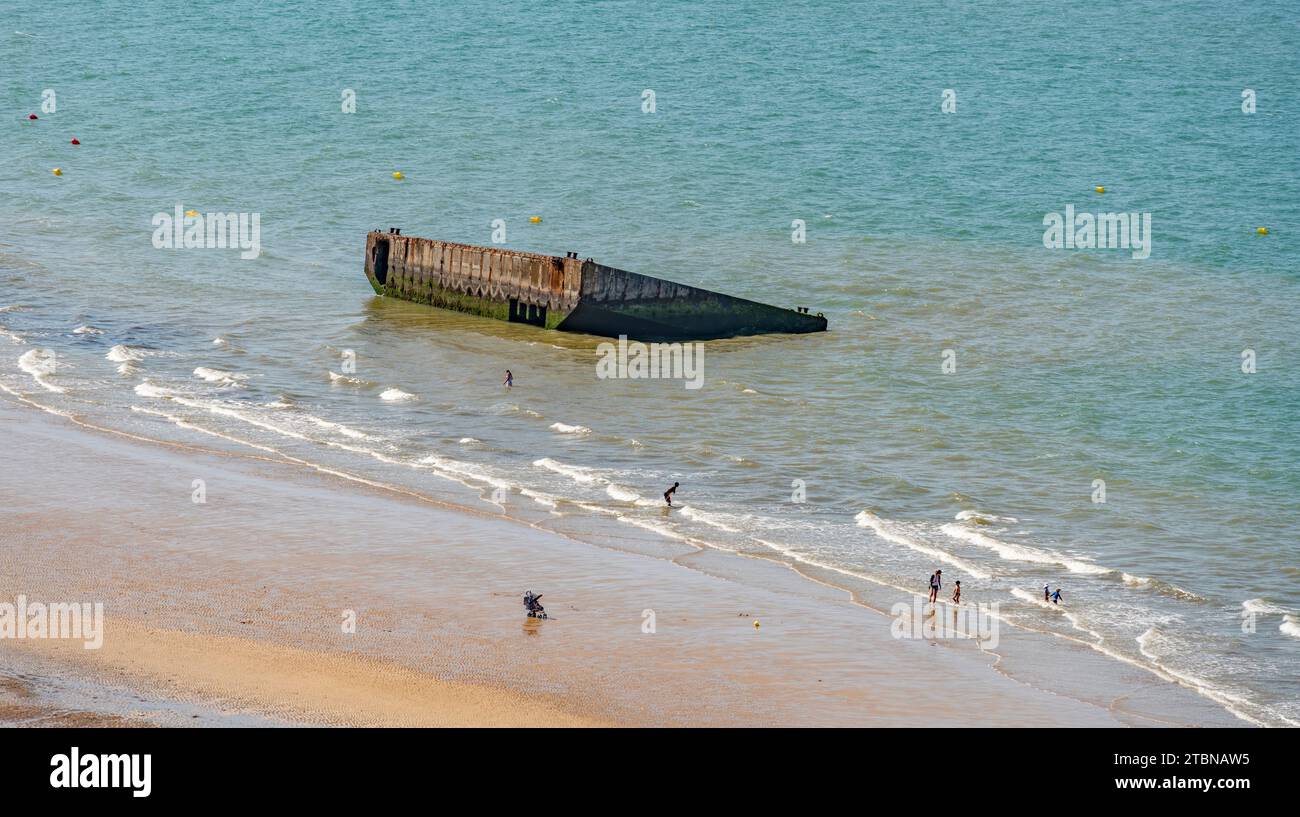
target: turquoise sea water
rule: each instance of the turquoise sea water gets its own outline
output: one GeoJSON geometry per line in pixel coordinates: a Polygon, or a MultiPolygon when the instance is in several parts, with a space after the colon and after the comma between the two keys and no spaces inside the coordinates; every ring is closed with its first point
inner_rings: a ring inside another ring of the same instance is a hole
{"type": "Polygon", "coordinates": [[[1300,322],[1300,11],[1285,3],[1042,6],[1036,3],[924,3],[895,6],[756,3],[731,11],[684,3],[475,5],[322,3],[286,12],[261,4],[17,3],[0,14],[0,385],[56,409],[158,438],[268,449],[513,515],[599,543],[666,555],[711,546],[790,561],[887,607],[941,566],[971,601],[997,601],[1011,622],[1074,640],[1189,685],[1255,723],[1300,722],[1300,322]],[[400,225],[406,234],[488,244],[496,218],[506,221],[508,247],[558,254],[569,249],[616,266],[828,315],[830,334],[708,343],[703,390],[675,382],[597,380],[594,338],[560,335],[376,299],[360,273],[365,230],[400,225]],[[262,256],[246,262],[233,250],[155,250],[151,217],[175,208],[260,214],[262,256]],[[1152,254],[1043,248],[1043,215],[1065,209],[1151,213],[1152,254]],[[685,508],[665,516],[656,497],[678,479],[685,508]],[[1065,609],[1036,604],[1043,583],[1063,586],[1065,609]],[[47,349],[59,364],[52,375],[31,376],[47,349]],[[807,222],[807,243],[790,242],[792,220],[807,222]],[[956,91],[957,113],[940,112],[943,90],[956,91]],[[793,480],[805,481],[808,502],[790,502],[793,480]],[[1257,112],[1242,113],[1242,90],[1256,91],[1257,112]],[[356,113],[341,112],[343,90],[355,91],[356,113]],[[1257,371],[1242,373],[1242,351],[1254,350],[1257,371]],[[1106,503],[1092,502],[1096,479],[1105,480],[1106,503]],[[656,112],[642,112],[643,91],[654,91],[656,112]],[[518,386],[499,388],[507,366],[518,386]]]}

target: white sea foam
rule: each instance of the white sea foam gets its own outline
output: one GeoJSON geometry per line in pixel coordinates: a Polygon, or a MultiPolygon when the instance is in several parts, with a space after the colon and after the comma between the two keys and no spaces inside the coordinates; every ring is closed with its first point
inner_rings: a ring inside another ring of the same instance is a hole
{"type": "Polygon", "coordinates": [[[46,349],[31,349],[18,358],[18,367],[31,376],[36,383],[52,393],[64,393],[65,389],[49,382],[48,377],[54,374],[58,366],[57,359],[55,353],[46,349]]]}
{"type": "Polygon", "coordinates": [[[459,443],[463,445],[469,445],[478,444],[482,441],[472,437],[464,437],[459,439],[459,443]]]}
{"type": "Polygon", "coordinates": [[[371,385],[369,381],[334,372],[329,370],[328,374],[332,383],[359,386],[371,385]]]}
{"type": "Polygon", "coordinates": [[[587,485],[594,485],[601,481],[591,468],[563,463],[550,458],[542,458],[534,461],[532,465],[563,475],[580,484],[587,485]]]}
{"type": "MultiPolygon", "coordinates": [[[[509,489],[515,487],[512,483],[498,479],[472,465],[430,455],[418,463],[394,458],[374,449],[307,435],[297,430],[222,404],[179,396],[174,392],[159,394],[179,404],[215,415],[227,417],[281,436],[349,451],[367,456],[387,464],[410,468],[428,469],[436,476],[474,489],[484,483],[509,489]]],[[[376,486],[399,490],[404,493],[412,492],[382,483],[378,483],[290,456],[277,450],[280,455],[322,471],[376,486]]],[[[138,385],[136,393],[143,393],[138,385]]],[[[263,447],[253,443],[245,443],[257,447],[263,447]]],[[[320,420],[307,415],[309,420],[320,420]]],[[[206,433],[215,433],[199,428],[206,433]]],[[[339,425],[330,423],[331,428],[339,425]]]]}
{"type": "Polygon", "coordinates": [[[906,547],[964,571],[975,578],[984,579],[992,578],[992,574],[948,552],[926,543],[912,535],[900,524],[880,517],[864,509],[854,519],[860,527],[870,528],[882,539],[906,547]]]}
{"type": "Polygon", "coordinates": [[[955,539],[961,540],[995,552],[1001,559],[1043,564],[1055,564],[1067,568],[1070,572],[1091,575],[1101,575],[1112,573],[1110,569],[1088,562],[1025,545],[1014,544],[1002,541],[955,523],[944,524],[940,529],[943,533],[955,539]]]}
{"type": "Polygon", "coordinates": [[[1120,573],[1122,580],[1126,586],[1143,589],[1150,589],[1167,596],[1184,600],[1200,602],[1206,599],[1195,594],[1168,583],[1153,579],[1148,577],[1136,576],[1126,573],[1120,573]]]}
{"type": "Polygon", "coordinates": [[[573,434],[588,434],[592,432],[590,428],[580,425],[569,425],[559,422],[551,424],[550,429],[560,433],[573,434]]]}
{"type": "Polygon", "coordinates": [[[956,521],[965,521],[970,520],[976,523],[985,525],[997,523],[1014,524],[1020,521],[1014,517],[1006,516],[1000,516],[979,511],[969,510],[959,512],[955,516],[956,521]]]}
{"type": "Polygon", "coordinates": [[[558,507],[558,500],[551,495],[525,488],[521,488],[519,493],[532,499],[539,504],[553,508],[558,507]]]}
{"type": "Polygon", "coordinates": [[[1240,705],[1253,703],[1248,697],[1222,687],[1190,674],[1171,668],[1162,654],[1160,648],[1167,639],[1156,627],[1150,627],[1136,638],[1139,650],[1153,665],[1182,684],[1229,708],[1230,711],[1259,725],[1264,725],[1259,721],[1250,717],[1240,711],[1240,705]]]}
{"type": "Polygon", "coordinates": [[[73,330],[73,334],[80,335],[102,335],[104,331],[89,325],[81,325],[73,330]]]}
{"type": "Polygon", "coordinates": [[[180,394],[180,392],[153,384],[147,381],[137,384],[134,388],[134,392],[138,395],[143,397],[160,398],[165,398],[180,394]]]}
{"type": "MultiPolygon", "coordinates": [[[[298,415],[304,420],[324,429],[334,432],[351,439],[364,440],[378,439],[369,434],[351,428],[343,424],[326,420],[310,414],[302,413],[298,415]]],[[[292,406],[281,401],[271,405],[281,408],[287,408],[292,406]]]]}
{"type": "Polygon", "coordinates": [[[208,367],[199,367],[193,370],[193,375],[207,382],[219,384],[225,386],[240,386],[249,378],[247,374],[236,373],[208,367]]]}
{"type": "Polygon", "coordinates": [[[0,325],[0,336],[6,337],[8,339],[15,345],[24,345],[25,341],[22,336],[0,325]]]}
{"type": "Polygon", "coordinates": [[[138,369],[136,363],[143,359],[144,355],[142,351],[120,344],[112,347],[104,357],[111,362],[118,363],[117,372],[122,375],[133,375],[138,369]]]}
{"type": "Polygon", "coordinates": [[[606,487],[606,493],[612,498],[619,501],[628,502],[635,502],[641,498],[639,494],[622,486],[610,482],[606,487]]]}
{"type": "Polygon", "coordinates": [[[681,515],[706,525],[731,533],[741,533],[741,530],[727,523],[721,514],[700,511],[692,506],[682,506],[679,511],[681,515]]]}
{"type": "Polygon", "coordinates": [[[1287,609],[1267,602],[1260,598],[1255,598],[1246,600],[1241,604],[1244,613],[1263,615],[1283,615],[1291,612],[1287,609]]]}
{"type": "Polygon", "coordinates": [[[619,515],[617,521],[651,531],[667,538],[692,544],[699,548],[703,546],[691,537],[675,530],[665,524],[658,521],[634,516],[619,515]]]}
{"type": "Polygon", "coordinates": [[[1046,609],[1060,611],[1061,609],[1059,605],[1054,605],[1050,602],[1033,593],[1017,587],[1010,590],[1011,594],[1015,597],[1030,604],[1046,609]]]}
{"type": "Polygon", "coordinates": [[[1300,619],[1293,615],[1285,615],[1283,621],[1278,628],[1280,632],[1290,637],[1300,639],[1300,619]]]}
{"type": "Polygon", "coordinates": [[[520,485],[497,476],[481,466],[435,455],[430,455],[419,460],[419,464],[431,466],[445,474],[451,474],[510,491],[519,489],[520,485]]]}
{"type": "Polygon", "coordinates": [[[142,360],[144,356],[140,350],[129,347],[125,345],[120,344],[112,347],[105,356],[107,360],[117,363],[124,363],[142,360]]]}
{"type": "Polygon", "coordinates": [[[1012,588],[1011,593],[1014,597],[1040,608],[1051,611],[1065,619],[1073,629],[1087,634],[1092,640],[1091,646],[1098,651],[1110,656],[1123,659],[1123,656],[1106,646],[1104,636],[1086,625],[1080,616],[1071,611],[1068,607],[1045,600],[1040,597],[1021,588],[1012,588]]]}
{"type": "Polygon", "coordinates": [[[396,388],[388,388],[380,394],[380,399],[392,402],[409,401],[417,399],[415,395],[396,388]]]}

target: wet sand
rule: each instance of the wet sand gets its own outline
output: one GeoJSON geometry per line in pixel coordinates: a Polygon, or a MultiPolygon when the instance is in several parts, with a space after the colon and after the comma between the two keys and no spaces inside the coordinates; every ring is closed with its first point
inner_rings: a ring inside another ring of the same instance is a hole
{"type": "Polygon", "coordinates": [[[998,659],[970,644],[891,638],[890,619],[781,566],[708,551],[671,561],[599,548],[499,517],[469,513],[287,464],[186,447],[152,444],[83,428],[0,395],[0,600],[103,602],[106,620],[103,649],[86,651],[78,641],[0,640],[0,724],[40,725],[42,710],[112,724],[283,725],[669,725],[1086,726],[1214,722],[1213,709],[1185,689],[1140,678],[1111,701],[1078,700],[1019,682],[992,667],[998,659]],[[526,588],[542,593],[551,621],[526,620],[520,598],[526,588]],[[1132,707],[1157,688],[1159,707],[1132,707]],[[203,480],[205,503],[194,503],[195,480],[203,480]],[[355,612],[356,632],[344,632],[349,611],[355,612]]]}

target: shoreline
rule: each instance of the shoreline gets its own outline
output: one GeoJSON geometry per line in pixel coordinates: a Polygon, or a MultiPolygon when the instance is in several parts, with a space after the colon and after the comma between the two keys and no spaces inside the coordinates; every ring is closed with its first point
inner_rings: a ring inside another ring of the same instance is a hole
{"type": "MultiPolygon", "coordinates": [[[[11,498],[2,596],[105,602],[107,644],[103,651],[66,650],[68,643],[0,641],[0,660],[77,673],[93,688],[127,688],[166,703],[174,700],[246,722],[393,725],[974,725],[978,726],[1241,725],[1192,692],[1151,678],[1133,678],[1109,700],[1022,681],[1021,661],[966,645],[890,638],[890,618],[850,599],[850,594],[777,562],[706,550],[669,560],[593,546],[520,522],[457,510],[305,469],[291,463],[143,441],[118,432],[96,433],[0,396],[0,415],[13,465],[0,474],[0,488],[11,498]],[[525,620],[518,597],[528,588],[543,592],[552,621],[525,620]],[[339,614],[356,611],[357,633],[340,633],[339,614]],[[190,501],[195,478],[206,481],[207,503],[190,501]],[[642,631],[648,610],[654,610],[655,633],[642,631]],[[397,695],[395,677],[419,694],[397,695]],[[167,662],[172,651],[193,659],[167,662]]],[[[118,703],[101,715],[141,719],[118,703]]]]}

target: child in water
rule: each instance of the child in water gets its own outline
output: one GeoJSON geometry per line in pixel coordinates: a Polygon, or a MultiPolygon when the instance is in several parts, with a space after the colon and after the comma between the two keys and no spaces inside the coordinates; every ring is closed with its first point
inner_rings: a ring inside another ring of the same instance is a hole
{"type": "Polygon", "coordinates": [[[507,369],[506,372],[504,384],[507,388],[511,388],[513,384],[513,376],[511,371],[507,369]]]}
{"type": "Polygon", "coordinates": [[[668,506],[672,506],[672,496],[679,487],[679,483],[676,482],[663,494],[668,506]]]}
{"type": "Polygon", "coordinates": [[[953,595],[952,600],[954,604],[960,604],[961,588],[961,584],[959,579],[955,583],[955,587],[953,595]]]}
{"type": "Polygon", "coordinates": [[[1051,594],[1051,601],[1055,604],[1059,604],[1061,597],[1061,591],[1059,587],[1051,594]]]}

